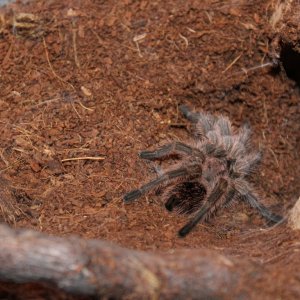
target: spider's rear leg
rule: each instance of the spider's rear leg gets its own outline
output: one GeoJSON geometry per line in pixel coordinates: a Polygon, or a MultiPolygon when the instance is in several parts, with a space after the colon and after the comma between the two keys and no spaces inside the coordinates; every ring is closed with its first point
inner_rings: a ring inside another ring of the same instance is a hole
{"type": "Polygon", "coordinates": [[[135,200],[139,198],[147,192],[156,187],[170,180],[181,177],[190,176],[194,176],[196,175],[200,177],[202,174],[202,170],[200,165],[196,164],[192,164],[184,167],[180,167],[174,170],[168,171],[163,174],[157,178],[144,185],[138,189],[132,191],[128,193],[124,196],[124,201],[126,202],[130,202],[135,200]]]}
{"type": "Polygon", "coordinates": [[[244,194],[244,198],[250,205],[250,206],[258,210],[259,213],[266,219],[274,223],[277,223],[282,221],[283,219],[283,217],[279,215],[275,214],[271,212],[262,204],[261,204],[253,194],[249,192],[245,196],[244,194]]]}
{"type": "Polygon", "coordinates": [[[181,238],[182,237],[186,236],[197,224],[205,218],[213,206],[215,206],[220,198],[223,196],[226,191],[228,186],[228,182],[223,178],[221,178],[217,185],[214,188],[208,198],[207,201],[200,209],[195,215],[193,219],[188,222],[184,227],[179,230],[178,234],[181,238]]]}
{"type": "Polygon", "coordinates": [[[203,162],[205,158],[204,154],[198,149],[192,147],[181,142],[174,142],[165,145],[158,149],[154,151],[141,151],[139,155],[142,159],[152,160],[159,159],[163,158],[172,154],[180,154],[182,153],[188,155],[195,155],[195,156],[200,158],[203,162]]]}

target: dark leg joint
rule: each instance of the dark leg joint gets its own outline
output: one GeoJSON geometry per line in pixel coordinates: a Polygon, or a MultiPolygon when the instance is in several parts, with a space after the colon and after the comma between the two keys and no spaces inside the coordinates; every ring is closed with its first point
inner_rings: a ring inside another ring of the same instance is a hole
{"type": "Polygon", "coordinates": [[[141,151],[139,154],[140,158],[144,159],[151,160],[155,159],[160,158],[168,154],[172,151],[173,145],[171,144],[167,145],[166,145],[159,149],[155,151],[141,151]]]}
{"type": "Polygon", "coordinates": [[[177,154],[184,153],[182,154],[192,155],[194,151],[195,150],[191,147],[183,143],[179,142],[173,142],[175,143],[168,144],[163,146],[157,150],[153,151],[141,151],[139,154],[140,158],[150,160],[159,159],[167,156],[171,154],[177,154]]]}

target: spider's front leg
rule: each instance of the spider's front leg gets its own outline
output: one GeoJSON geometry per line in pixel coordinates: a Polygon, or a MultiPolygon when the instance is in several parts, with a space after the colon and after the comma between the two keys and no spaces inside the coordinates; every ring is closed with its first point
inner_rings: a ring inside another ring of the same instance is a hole
{"type": "Polygon", "coordinates": [[[180,237],[184,237],[201,221],[205,218],[211,209],[213,207],[217,205],[218,200],[226,193],[228,185],[228,181],[223,178],[221,178],[217,184],[213,189],[206,202],[195,215],[192,220],[187,223],[184,227],[179,230],[178,234],[180,237]]]}
{"type": "Polygon", "coordinates": [[[178,154],[195,155],[195,156],[200,158],[203,162],[205,158],[203,152],[198,149],[192,147],[181,142],[174,142],[165,145],[158,149],[153,151],[140,151],[139,156],[143,159],[151,160],[160,159],[164,158],[172,154],[178,154]]]}
{"type": "Polygon", "coordinates": [[[181,105],[180,104],[179,109],[183,115],[186,119],[193,123],[197,123],[201,118],[201,114],[193,112],[192,111],[187,105],[181,105]]]}
{"type": "Polygon", "coordinates": [[[192,175],[201,177],[202,173],[202,169],[200,165],[198,164],[192,164],[184,167],[180,167],[176,169],[168,171],[164,173],[155,179],[144,185],[138,189],[132,191],[128,193],[124,196],[124,201],[128,203],[133,201],[139,198],[147,192],[161,184],[173,179],[192,175]]]}

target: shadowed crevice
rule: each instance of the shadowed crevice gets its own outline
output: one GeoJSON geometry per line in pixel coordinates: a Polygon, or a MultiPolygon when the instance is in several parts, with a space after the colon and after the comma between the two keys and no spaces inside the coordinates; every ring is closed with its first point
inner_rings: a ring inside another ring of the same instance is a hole
{"type": "Polygon", "coordinates": [[[283,44],[281,48],[280,57],[280,61],[281,61],[286,73],[289,78],[293,80],[297,83],[298,87],[300,87],[300,53],[296,51],[294,47],[290,44],[283,44]]]}

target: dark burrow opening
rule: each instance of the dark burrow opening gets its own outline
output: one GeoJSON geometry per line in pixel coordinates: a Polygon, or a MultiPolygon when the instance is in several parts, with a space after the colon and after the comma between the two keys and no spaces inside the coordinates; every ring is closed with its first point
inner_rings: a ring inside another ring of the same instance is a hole
{"type": "Polygon", "coordinates": [[[296,51],[292,44],[281,44],[280,60],[285,71],[288,77],[293,80],[297,83],[298,87],[300,87],[300,53],[296,51]]]}

